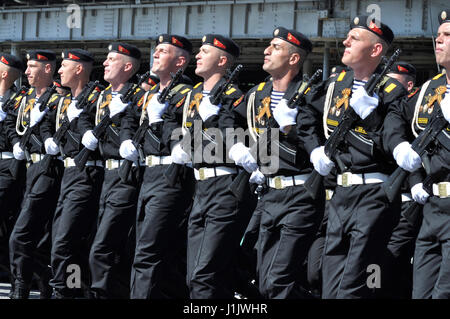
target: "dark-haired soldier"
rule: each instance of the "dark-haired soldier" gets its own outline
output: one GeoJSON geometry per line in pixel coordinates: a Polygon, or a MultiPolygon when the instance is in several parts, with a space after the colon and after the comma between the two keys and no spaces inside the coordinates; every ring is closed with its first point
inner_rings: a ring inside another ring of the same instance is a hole
{"type": "Polygon", "coordinates": [[[10,251],[11,271],[15,281],[15,286],[12,295],[12,299],[28,299],[33,272],[34,270],[45,283],[46,289],[41,289],[41,298],[50,298],[52,291],[48,285],[49,273],[50,230],[59,192],[61,177],[64,169],[62,161],[57,159],[53,162],[53,175],[40,175],[39,162],[46,153],[52,153],[53,149],[40,131],[43,118],[48,111],[53,109],[59,101],[60,97],[55,94],[49,98],[48,91],[53,82],[53,75],[56,65],[56,57],[54,51],[44,50],[36,50],[27,53],[27,68],[25,72],[31,87],[26,96],[21,101],[19,107],[11,111],[10,127],[14,127],[17,134],[13,139],[14,146],[13,151],[16,160],[25,160],[25,151],[20,145],[20,137],[28,130],[32,130],[30,138],[25,146],[30,154],[31,162],[27,162],[26,183],[26,188],[21,210],[10,238],[10,251]],[[42,103],[47,103],[41,112],[40,107],[42,103]]]}
{"type": "Polygon", "coordinates": [[[334,81],[326,81],[316,87],[309,96],[307,105],[300,110],[298,122],[304,144],[316,171],[323,176],[327,176],[335,166],[337,171],[337,185],[329,204],[326,239],[323,260],[323,271],[322,298],[369,298],[379,285],[379,276],[381,261],[395,222],[400,212],[400,197],[390,204],[381,186],[395,167],[393,161],[381,142],[383,121],[390,103],[407,93],[399,82],[388,77],[384,78],[375,92],[375,96],[369,96],[364,88],[365,84],[375,72],[394,37],[392,30],[382,22],[372,20],[366,16],[353,18],[347,37],[344,41],[345,50],[341,62],[352,70],[340,72],[334,81]],[[338,157],[341,165],[336,165],[325,153],[324,142],[339,124],[348,108],[352,109],[359,117],[338,147],[338,157]]]}
{"type": "MultiPolygon", "coordinates": [[[[78,280],[74,285],[67,286],[67,277],[76,270],[69,265],[77,265],[84,283],[89,272],[86,264],[87,257],[86,238],[90,231],[95,218],[101,184],[103,177],[103,164],[98,157],[89,160],[86,167],[81,171],[76,167],[73,158],[78,154],[82,147],[81,131],[78,124],[80,114],[84,107],[78,104],[87,93],[90,75],[93,68],[94,56],[89,52],[82,49],[72,49],[62,52],[63,61],[58,72],[61,79],[61,85],[71,88],[71,93],[65,96],[64,101],[54,110],[55,116],[48,116],[43,126],[43,134],[47,136],[46,140],[53,150],[50,154],[62,156],[65,169],[61,184],[61,190],[53,223],[52,246],[51,255],[52,277],[50,284],[55,290],[55,298],[69,298],[75,296],[75,288],[80,288],[78,280]],[[53,137],[55,133],[67,120],[70,124],[59,145],[55,143],[53,137]]],[[[98,91],[94,91],[88,98],[88,103],[94,103],[97,99],[98,91]]]]}
{"type": "Polygon", "coordinates": [[[138,103],[129,108],[121,123],[121,138],[120,155],[124,158],[135,162],[139,161],[137,148],[132,144],[132,139],[137,129],[145,119],[149,120],[150,127],[146,131],[141,147],[145,158],[143,178],[137,206],[136,235],[136,246],[134,259],[132,267],[130,289],[130,297],[134,299],[187,298],[188,294],[185,280],[186,264],[186,212],[190,206],[193,188],[182,181],[173,186],[169,186],[163,174],[172,162],[170,155],[170,147],[162,137],[165,114],[166,109],[179,108],[184,103],[185,97],[192,87],[181,82],[176,84],[165,103],[159,103],[158,98],[171,81],[171,73],[175,74],[179,68],[185,69],[189,63],[192,45],[186,38],[172,34],[163,34],[158,36],[151,71],[159,77],[160,82],[152,87],[138,103]]]}

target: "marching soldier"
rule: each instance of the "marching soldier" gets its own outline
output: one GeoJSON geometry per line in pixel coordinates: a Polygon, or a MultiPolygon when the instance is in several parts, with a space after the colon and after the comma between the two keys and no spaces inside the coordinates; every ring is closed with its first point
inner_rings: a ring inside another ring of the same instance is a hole
{"type": "Polygon", "coordinates": [[[301,269],[323,216],[324,198],[314,201],[302,185],[313,169],[307,158],[307,154],[299,139],[296,128],[297,118],[297,105],[288,105],[288,101],[295,98],[304,88],[301,71],[303,63],[312,49],[312,43],[300,32],[279,27],[274,30],[272,42],[264,51],[265,55],[263,69],[271,75],[271,79],[256,86],[248,92],[244,101],[232,110],[235,121],[246,124],[254,141],[262,148],[270,143],[270,163],[259,153],[257,157],[241,142],[230,147],[229,154],[236,164],[251,172],[250,182],[264,185],[264,190],[260,196],[257,206],[252,218],[253,224],[259,234],[256,245],[259,289],[264,298],[304,298],[308,297],[301,281],[302,274],[301,269]]]}
{"type": "Polygon", "coordinates": [[[23,73],[23,66],[21,60],[16,56],[0,52],[0,74],[5,74],[0,79],[0,177],[0,207],[2,208],[0,212],[0,222],[2,230],[1,240],[0,267],[4,267],[9,270],[9,257],[8,240],[18,214],[23,193],[21,187],[25,180],[15,179],[11,175],[9,169],[10,164],[14,159],[13,153],[12,136],[18,137],[14,126],[8,130],[6,123],[6,118],[9,112],[8,105],[12,108],[19,103],[22,96],[14,85],[14,81],[23,73]]]}
{"type": "Polygon", "coordinates": [[[45,154],[53,151],[52,147],[40,132],[41,121],[45,114],[57,104],[60,97],[56,94],[50,96],[50,87],[53,82],[53,75],[56,65],[56,57],[54,51],[44,50],[28,51],[27,58],[27,68],[25,72],[31,87],[26,96],[21,101],[17,109],[13,110],[12,120],[17,118],[16,122],[9,124],[15,126],[17,134],[13,139],[13,151],[15,159],[19,161],[27,159],[26,188],[22,208],[15,225],[9,241],[10,247],[11,271],[15,281],[14,290],[12,294],[12,299],[28,299],[33,272],[35,271],[44,283],[40,298],[50,298],[52,291],[48,285],[49,273],[49,264],[50,236],[46,235],[50,230],[59,191],[61,178],[64,167],[62,161],[56,159],[53,164],[53,175],[40,174],[39,163],[45,154]],[[20,143],[27,130],[31,130],[30,139],[24,143],[20,143]],[[30,158],[26,159],[25,152],[30,153],[30,158]],[[43,236],[47,236],[47,240],[42,242],[43,236]]]}
{"type": "MultiPolygon", "coordinates": [[[[449,260],[449,249],[448,244],[450,233],[450,189],[449,185],[450,161],[450,140],[448,135],[450,118],[450,75],[441,73],[429,80],[409,98],[403,100],[398,104],[393,105],[386,119],[384,138],[398,165],[407,171],[412,172],[410,176],[424,175],[431,179],[431,183],[421,183],[426,181],[416,178],[411,189],[412,196],[415,201],[423,204],[423,219],[415,245],[413,268],[413,287],[412,298],[417,299],[439,298],[450,299],[449,260]],[[411,146],[412,141],[423,131],[433,127],[437,122],[432,120],[439,113],[439,109],[447,122],[437,136],[427,148],[427,153],[421,157],[411,146]],[[421,169],[423,164],[426,173],[421,169]]],[[[436,62],[448,70],[450,66],[450,9],[442,11],[439,16],[440,25],[436,40],[436,62]]]]}
{"type": "MultiPolygon", "coordinates": [[[[112,120],[104,135],[98,139],[98,147],[101,156],[105,163],[105,174],[102,188],[96,234],[90,252],[89,261],[92,278],[91,288],[95,298],[128,298],[132,256],[134,252],[127,252],[124,247],[131,229],[135,219],[136,205],[139,190],[138,183],[123,183],[119,177],[118,170],[123,161],[119,153],[120,141],[121,121],[127,107],[134,102],[125,103],[120,99],[125,96],[129,90],[133,90],[133,98],[137,102],[142,91],[141,88],[134,88],[130,80],[139,69],[140,65],[141,51],[136,47],[126,43],[112,43],[109,47],[109,53],[103,64],[105,68],[104,79],[110,84],[100,95],[97,105],[95,125],[99,124],[105,116],[109,116],[112,120]]],[[[91,113],[87,112],[80,115],[80,125],[89,125],[91,113]]],[[[132,180],[139,181],[139,168],[135,165],[131,170],[132,180]]]]}
{"type": "Polygon", "coordinates": [[[365,84],[376,70],[394,37],[392,30],[380,21],[369,20],[367,16],[354,17],[351,25],[351,29],[343,43],[346,48],[341,62],[352,69],[342,72],[332,81],[326,81],[316,87],[309,96],[307,105],[299,113],[299,129],[314,168],[321,176],[327,176],[334,167],[336,158],[330,159],[325,153],[324,142],[342,121],[343,114],[350,108],[349,112],[354,110],[358,119],[351,126],[343,141],[338,145],[337,186],[329,203],[326,240],[322,266],[323,270],[322,298],[367,298],[372,296],[372,289],[367,284],[369,265],[379,265],[400,208],[400,198],[390,204],[381,186],[395,167],[381,141],[381,129],[388,105],[404,94],[406,90],[395,80],[385,76],[379,84],[374,96],[369,96],[364,88],[365,84]]]}
{"type": "Polygon", "coordinates": [[[52,146],[54,155],[59,154],[63,159],[65,169],[61,183],[61,189],[53,223],[53,230],[51,256],[51,263],[53,275],[50,284],[55,290],[55,298],[71,298],[75,296],[75,289],[66,285],[67,276],[74,271],[67,267],[73,263],[79,266],[85,285],[88,272],[87,263],[88,248],[84,247],[95,220],[103,174],[103,163],[100,159],[98,154],[94,154],[92,158],[87,163],[85,168],[81,171],[75,166],[74,158],[83,147],[82,130],[79,125],[79,117],[83,109],[82,100],[88,99],[87,105],[96,103],[98,93],[98,89],[88,96],[88,83],[93,66],[94,58],[90,52],[80,49],[65,50],[62,54],[63,61],[58,72],[61,78],[61,84],[70,88],[72,92],[65,96],[63,102],[53,111],[54,117],[49,113],[43,126],[43,132],[52,146]],[[63,135],[59,142],[53,138],[55,131],[63,135]]]}
{"type": "Polygon", "coordinates": [[[136,222],[136,249],[132,267],[130,289],[130,297],[134,299],[163,298],[187,298],[187,290],[185,282],[185,253],[186,229],[185,220],[186,212],[190,206],[193,186],[189,185],[182,179],[174,186],[169,185],[164,177],[164,173],[172,161],[170,154],[170,145],[163,137],[163,127],[166,110],[174,108],[180,109],[192,87],[178,82],[169,94],[167,100],[161,103],[158,98],[163,91],[168,88],[171,81],[171,73],[175,74],[180,69],[185,69],[189,63],[192,45],[186,38],[176,35],[163,34],[158,37],[156,49],[153,56],[154,60],[151,71],[159,77],[160,82],[152,87],[140,101],[128,109],[122,121],[120,154],[123,158],[136,162],[140,160],[139,152],[132,140],[136,131],[148,120],[148,127],[143,127],[145,131],[144,136],[139,146],[145,161],[145,168],[141,188],[138,199],[136,222]]]}

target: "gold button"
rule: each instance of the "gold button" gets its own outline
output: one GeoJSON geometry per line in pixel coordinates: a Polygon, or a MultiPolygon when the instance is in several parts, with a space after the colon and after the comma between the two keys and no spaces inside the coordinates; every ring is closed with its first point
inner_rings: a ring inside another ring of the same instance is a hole
{"type": "Polygon", "coordinates": [[[280,176],[278,176],[274,178],[275,188],[278,189],[283,189],[282,182],[282,180],[280,176]]]}

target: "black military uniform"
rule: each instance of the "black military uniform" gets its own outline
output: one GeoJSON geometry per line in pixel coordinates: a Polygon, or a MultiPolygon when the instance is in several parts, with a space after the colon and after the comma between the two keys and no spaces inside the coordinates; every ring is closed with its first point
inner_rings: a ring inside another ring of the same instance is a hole
{"type": "MultiPolygon", "coordinates": [[[[396,80],[385,77],[375,93],[379,96],[379,103],[375,110],[363,120],[357,120],[338,148],[343,167],[337,167],[337,186],[329,204],[325,250],[323,258],[323,274],[322,298],[366,298],[371,296],[371,291],[367,285],[368,267],[371,263],[379,266],[396,218],[400,211],[400,197],[390,204],[381,186],[396,166],[381,143],[381,129],[389,104],[405,94],[406,90],[396,80]]],[[[323,82],[307,97],[308,103],[299,113],[299,121],[305,147],[309,153],[324,143],[324,137],[328,138],[329,134],[338,126],[346,109],[350,107],[349,103],[354,83],[354,71],[343,71],[331,82],[323,82]]],[[[354,18],[351,28],[364,28],[383,38],[388,43],[392,43],[393,32],[383,23],[378,26],[374,24],[366,25],[367,17],[354,18]]]]}
{"type": "MultiPolygon", "coordinates": [[[[449,125],[441,132],[435,142],[427,149],[428,153],[422,157],[422,161],[428,171],[426,175],[431,176],[432,182],[429,190],[430,196],[423,207],[423,219],[415,245],[413,272],[413,290],[412,297],[416,299],[435,298],[441,298],[446,299],[450,298],[450,289],[448,257],[449,253],[448,244],[450,234],[449,221],[450,212],[449,185],[450,170],[449,125]]],[[[391,151],[402,142],[411,142],[424,130],[441,107],[442,100],[450,94],[449,77],[441,73],[422,85],[421,89],[409,98],[393,106],[386,120],[384,138],[391,151]]],[[[450,23],[450,10],[443,10],[439,17],[439,24],[450,23]]],[[[419,169],[410,175],[425,174],[423,170],[419,169]]],[[[410,184],[415,184],[422,181],[415,181],[410,184]]]]}
{"type": "MultiPolygon", "coordinates": [[[[130,297],[134,299],[163,298],[187,298],[188,294],[185,279],[186,267],[185,263],[186,245],[186,214],[191,204],[193,187],[182,177],[173,187],[168,184],[164,174],[171,163],[169,142],[172,131],[168,131],[168,140],[163,139],[163,121],[151,123],[145,134],[141,147],[145,158],[143,178],[137,204],[136,229],[136,249],[132,268],[130,288],[130,297]]],[[[162,92],[158,83],[136,104],[129,108],[121,123],[121,142],[132,139],[137,129],[149,115],[148,109],[150,100],[162,92]]],[[[180,82],[174,87],[166,101],[168,110],[174,109],[181,110],[187,94],[191,90],[191,86],[180,82]]],[[[186,38],[175,35],[164,34],[158,37],[157,43],[168,43],[191,53],[192,45],[186,38]]],[[[191,176],[190,172],[186,170],[185,174],[191,176]]]]}
{"type": "MultiPolygon", "coordinates": [[[[88,289],[87,284],[89,277],[88,265],[87,265],[89,245],[88,237],[92,232],[95,219],[97,215],[98,201],[104,173],[103,163],[98,152],[93,152],[84,169],[80,170],[75,166],[74,158],[82,148],[81,139],[87,129],[79,124],[79,116],[83,106],[79,105],[71,106],[71,102],[81,101],[82,97],[87,94],[88,89],[87,84],[81,93],[75,97],[69,93],[55,111],[55,118],[49,115],[43,129],[46,135],[50,137],[59,129],[64,121],[70,121],[69,127],[59,145],[65,168],[61,184],[61,190],[53,223],[51,262],[53,276],[49,284],[55,289],[57,298],[74,297],[76,290],[66,286],[67,277],[74,271],[67,268],[72,264],[80,266],[82,281],[82,289],[88,289]],[[73,106],[78,110],[77,115],[69,120],[68,109],[73,106]]],[[[70,59],[77,61],[93,62],[93,56],[88,52],[79,48],[63,52],[63,59],[70,59]]],[[[88,98],[86,110],[93,117],[95,113],[95,107],[100,90],[97,88],[88,98]]]]}
{"type": "MultiPolygon", "coordinates": [[[[12,152],[13,148],[10,134],[17,136],[15,129],[13,128],[8,131],[5,121],[9,111],[14,108],[16,104],[20,103],[21,94],[13,84],[0,98],[0,191],[0,207],[2,207],[0,214],[0,267],[5,269],[9,274],[9,257],[8,240],[20,209],[20,203],[22,199],[23,193],[21,186],[25,182],[23,178],[15,179],[11,176],[9,169],[10,163],[15,159],[12,152]]],[[[0,52],[0,62],[3,64],[22,72],[23,68],[22,62],[19,58],[12,55],[0,52]]]]}
{"type": "MultiPolygon", "coordinates": [[[[96,234],[90,251],[89,260],[92,282],[91,287],[95,298],[129,298],[130,274],[134,251],[129,251],[130,245],[126,244],[128,240],[134,240],[134,236],[129,237],[135,218],[137,197],[139,192],[139,179],[140,169],[135,164],[130,173],[133,183],[124,183],[119,176],[118,170],[123,161],[119,154],[121,123],[125,111],[112,117],[111,123],[103,136],[99,138],[99,148],[101,156],[105,163],[105,173],[100,200],[96,234]]],[[[111,86],[107,87],[101,94],[97,106],[95,125],[99,124],[105,116],[110,116],[109,105],[113,95],[120,94],[124,97],[129,90],[133,90],[133,96],[130,104],[137,103],[144,93],[139,87],[127,81],[119,92],[113,92],[111,86]]],[[[139,60],[141,56],[140,50],[135,46],[125,43],[112,43],[109,47],[109,52],[116,52],[139,60]]],[[[80,122],[87,122],[83,114],[80,117],[80,122]]]]}
{"type": "MultiPolygon", "coordinates": [[[[61,160],[55,159],[51,174],[41,174],[38,163],[43,157],[45,153],[44,143],[45,139],[40,132],[41,122],[29,128],[31,117],[31,111],[46,100],[48,109],[52,110],[62,97],[54,93],[50,98],[47,91],[37,99],[35,89],[31,87],[25,98],[22,99],[19,106],[11,112],[12,117],[8,117],[9,127],[14,127],[18,135],[13,138],[12,145],[20,141],[20,135],[24,134],[26,130],[31,129],[32,133],[27,145],[31,158],[31,162],[27,163],[26,186],[22,207],[9,241],[10,247],[11,273],[15,279],[15,286],[12,298],[28,298],[32,277],[34,271],[47,282],[49,278],[49,259],[51,222],[55,209],[60,187],[60,183],[63,170],[63,164],[61,160]]],[[[57,60],[54,52],[45,50],[27,52],[27,60],[35,60],[43,63],[57,60]]],[[[41,294],[48,299],[51,295],[51,290],[49,289],[41,294]]]]}
{"type": "MultiPolygon", "coordinates": [[[[268,162],[258,154],[258,162],[266,178],[265,190],[260,197],[252,219],[254,226],[254,232],[258,230],[259,236],[256,244],[257,254],[257,268],[260,293],[267,298],[306,298],[307,294],[304,289],[302,277],[306,278],[305,272],[301,271],[309,248],[313,240],[323,216],[323,196],[318,200],[313,200],[302,185],[312,170],[308,157],[294,125],[288,133],[283,133],[279,128],[279,124],[274,120],[273,110],[279,103],[271,103],[272,98],[275,98],[272,80],[261,83],[250,90],[241,104],[232,110],[235,119],[248,127],[253,138],[261,147],[262,143],[271,144],[266,154],[274,157],[268,162]],[[268,134],[268,140],[260,140],[264,133],[268,134]],[[264,173],[264,164],[270,169],[264,173]],[[255,218],[260,215],[260,222],[255,218]]],[[[279,38],[310,53],[312,49],[312,43],[300,32],[279,27],[274,30],[274,38],[279,38]]],[[[288,100],[303,89],[302,77],[299,72],[290,82],[286,92],[281,92],[282,98],[288,100]]],[[[247,229],[246,237],[251,230],[247,229]]]]}

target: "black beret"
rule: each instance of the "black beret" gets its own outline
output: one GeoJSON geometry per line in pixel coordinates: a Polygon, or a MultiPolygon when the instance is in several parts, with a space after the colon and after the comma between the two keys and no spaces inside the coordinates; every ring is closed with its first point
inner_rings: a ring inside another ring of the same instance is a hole
{"type": "Polygon", "coordinates": [[[186,38],[182,36],[170,34],[161,34],[160,36],[159,34],[157,41],[157,45],[160,44],[167,43],[165,44],[170,44],[185,50],[190,54],[192,53],[192,43],[186,38]]]}
{"type": "Polygon", "coordinates": [[[109,52],[116,52],[136,59],[140,59],[141,57],[141,51],[136,46],[126,43],[118,42],[113,43],[109,44],[108,48],[109,52]]]}
{"type": "Polygon", "coordinates": [[[389,71],[389,73],[392,73],[409,75],[415,78],[416,74],[416,68],[412,65],[409,63],[401,61],[394,63],[389,71]]]}
{"type": "Polygon", "coordinates": [[[438,20],[439,18],[439,22],[440,26],[441,24],[450,22],[450,9],[445,9],[447,10],[442,10],[439,15],[438,20]]]}
{"type": "Polygon", "coordinates": [[[238,45],[230,38],[215,34],[207,34],[203,36],[202,41],[202,45],[209,45],[213,46],[230,54],[234,56],[234,57],[238,57],[240,53],[240,49],[238,45]]]}
{"type": "Polygon", "coordinates": [[[353,19],[350,27],[351,29],[356,28],[360,28],[365,29],[371,32],[386,41],[390,45],[394,38],[394,34],[392,30],[388,26],[384,24],[380,21],[376,21],[374,17],[370,21],[368,16],[358,16],[353,19]]]}
{"type": "Polygon", "coordinates": [[[23,65],[21,59],[13,55],[5,53],[1,53],[0,51],[0,62],[10,67],[18,69],[22,71],[23,71],[24,66],[23,65]]]}
{"type": "Polygon", "coordinates": [[[49,61],[56,61],[56,53],[50,50],[31,50],[33,51],[28,51],[26,56],[27,60],[34,60],[42,62],[49,61]]]}
{"type": "Polygon", "coordinates": [[[306,36],[299,32],[294,30],[290,30],[283,27],[278,27],[274,30],[273,35],[274,37],[279,38],[290,43],[291,44],[302,49],[303,49],[308,52],[308,53],[312,51],[312,43],[306,36]]]}
{"type": "Polygon", "coordinates": [[[75,48],[77,49],[68,49],[63,51],[61,55],[64,60],[70,60],[80,62],[93,62],[94,60],[94,56],[89,52],[85,50],[75,48]]]}

